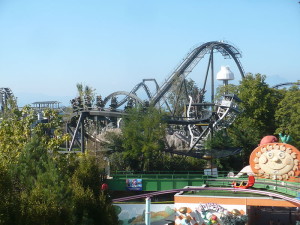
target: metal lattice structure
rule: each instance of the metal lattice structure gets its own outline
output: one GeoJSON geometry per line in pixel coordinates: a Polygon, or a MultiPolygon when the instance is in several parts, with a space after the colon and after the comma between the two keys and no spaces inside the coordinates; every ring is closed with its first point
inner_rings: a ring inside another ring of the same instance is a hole
{"type": "Polygon", "coordinates": [[[239,59],[241,55],[240,51],[235,47],[227,43],[223,42],[213,41],[215,42],[208,42],[197,47],[190,51],[179,65],[175,69],[162,85],[161,85],[159,89],[151,99],[151,103],[154,105],[158,103],[167,93],[178,78],[186,78],[190,72],[191,73],[194,68],[205,55],[209,54],[209,61],[207,71],[203,85],[203,89],[206,90],[206,82],[208,77],[209,67],[211,67],[212,76],[214,75],[213,66],[214,65],[213,58],[214,52],[216,51],[222,54],[223,57],[231,57],[235,62],[238,68],[242,78],[244,77],[244,71],[239,59]]]}
{"type": "MultiPolygon", "coordinates": [[[[132,107],[137,104],[152,105],[165,110],[169,112],[170,116],[168,120],[169,125],[165,151],[182,155],[187,155],[201,158],[203,155],[203,142],[215,132],[228,127],[234,120],[239,111],[237,105],[239,100],[236,96],[227,94],[219,101],[214,100],[214,54],[219,53],[225,58],[233,58],[242,79],[244,76],[244,71],[239,60],[241,53],[236,47],[224,42],[214,41],[205,43],[191,50],[167,78],[163,84],[159,86],[154,79],[145,79],[134,87],[130,92],[122,91],[114,92],[102,100],[102,96],[97,96],[96,107],[89,107],[85,110],[80,100],[72,100],[74,111],[74,118],[76,118],[76,124],[68,126],[68,130],[73,136],[72,140],[68,149],[71,151],[76,141],[81,146],[81,150],[84,151],[84,137],[87,136],[91,137],[95,135],[88,134],[84,121],[88,118],[93,118],[93,120],[102,121],[103,131],[108,127],[110,128],[119,127],[120,118],[124,115],[126,107],[132,107]],[[197,100],[188,95],[186,80],[187,76],[192,72],[195,67],[207,54],[209,57],[206,73],[203,77],[202,87],[197,100]],[[180,100],[187,110],[180,112],[175,107],[180,99],[175,99],[175,103],[170,104],[169,100],[175,89],[178,90],[178,95],[186,97],[180,100]],[[204,102],[204,95],[208,88],[211,92],[211,102],[204,102]],[[154,93],[152,94],[146,82],[154,82],[156,88],[154,93]],[[146,100],[136,94],[142,90],[145,92],[146,100]],[[210,76],[211,86],[206,85],[210,76]],[[177,143],[171,143],[171,138],[177,143]],[[120,97],[120,102],[116,99],[120,97]]],[[[229,150],[228,155],[234,152],[229,150]]]]}
{"type": "Polygon", "coordinates": [[[136,93],[141,89],[143,89],[144,90],[149,102],[151,98],[152,100],[152,95],[150,90],[146,83],[146,81],[153,81],[156,86],[156,90],[160,89],[155,79],[144,79],[144,80],[135,86],[130,92],[118,91],[111,94],[106,97],[103,101],[103,105],[105,106],[112,98],[123,95],[125,96],[122,100],[117,103],[116,108],[119,108],[129,101],[134,100],[134,101],[139,103],[143,103],[143,100],[142,100],[138,97],[136,93]]]}
{"type": "Polygon", "coordinates": [[[8,107],[9,109],[10,105],[9,100],[12,99],[10,100],[15,100],[14,94],[13,93],[11,89],[7,87],[4,87],[0,88],[1,101],[0,102],[1,108],[1,112],[4,112],[8,107]]]}

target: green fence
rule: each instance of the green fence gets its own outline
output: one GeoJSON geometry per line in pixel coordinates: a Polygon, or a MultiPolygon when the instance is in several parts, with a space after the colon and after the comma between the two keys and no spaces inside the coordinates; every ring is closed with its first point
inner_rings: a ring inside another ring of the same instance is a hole
{"type": "MultiPolygon", "coordinates": [[[[233,182],[240,182],[249,178],[246,176],[239,178],[227,177],[228,171],[218,171],[218,177],[214,177],[205,175],[204,176],[203,171],[192,171],[182,172],[178,171],[171,173],[168,171],[154,171],[145,173],[143,172],[138,173],[129,171],[117,171],[111,175],[112,179],[107,180],[110,190],[121,191],[127,191],[126,183],[126,179],[142,179],[142,191],[159,191],[183,188],[187,186],[202,186],[204,185],[212,187],[231,187],[233,182]]],[[[298,193],[300,192],[300,184],[295,182],[276,181],[274,180],[257,178],[255,184],[253,188],[258,189],[271,191],[276,192],[290,196],[294,197],[298,197],[298,193]]]]}

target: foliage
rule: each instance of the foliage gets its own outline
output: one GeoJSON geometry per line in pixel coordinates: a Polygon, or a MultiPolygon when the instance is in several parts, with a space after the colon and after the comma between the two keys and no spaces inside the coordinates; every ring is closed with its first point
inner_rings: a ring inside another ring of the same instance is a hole
{"type": "Polygon", "coordinates": [[[216,92],[215,99],[220,99],[225,93],[236,94],[237,96],[239,89],[239,85],[230,84],[226,85],[218,86],[216,92]]]}
{"type": "MultiPolygon", "coordinates": [[[[213,139],[207,141],[205,146],[209,149],[219,149],[239,147],[243,149],[241,154],[224,158],[216,159],[213,161],[222,169],[238,170],[243,166],[248,165],[249,155],[255,149],[263,136],[283,133],[292,134],[294,141],[294,145],[299,146],[299,128],[298,124],[299,118],[299,91],[296,87],[286,91],[270,88],[265,81],[266,76],[259,74],[247,74],[239,85],[219,86],[216,98],[218,98],[226,92],[236,94],[242,101],[239,105],[240,114],[226,132],[219,132],[215,133],[213,139]]],[[[161,168],[174,170],[178,167],[182,168],[193,168],[194,165],[193,160],[186,160],[189,158],[176,157],[160,151],[164,147],[162,143],[163,130],[161,130],[162,137],[154,132],[150,135],[149,134],[154,128],[162,129],[161,120],[155,113],[151,114],[145,112],[141,109],[134,109],[125,120],[125,125],[122,131],[124,136],[119,135],[114,141],[110,141],[110,149],[116,150],[110,157],[113,169],[124,170],[139,170],[161,168]],[[149,159],[151,163],[150,167],[146,164],[149,159]],[[155,140],[157,134],[157,143],[155,140]],[[178,162],[182,162],[183,166],[178,162]]],[[[167,100],[173,108],[177,108],[176,112],[182,112],[183,102],[187,100],[185,92],[173,89],[167,100]],[[179,104],[175,107],[176,100],[179,104]]],[[[194,99],[201,93],[192,79],[186,82],[194,99]]],[[[202,168],[203,164],[200,160],[195,160],[202,168]]]]}
{"type": "Polygon", "coordinates": [[[95,100],[95,88],[94,90],[91,86],[85,85],[84,85],[81,83],[77,83],[76,88],[77,86],[78,97],[83,105],[84,109],[86,109],[92,106],[92,104],[95,100]]]}
{"type": "Polygon", "coordinates": [[[111,163],[111,170],[114,171],[129,171],[133,169],[130,166],[130,161],[127,157],[126,161],[124,158],[124,153],[122,152],[112,152],[114,153],[110,154],[109,159],[111,163]]]}
{"type": "Polygon", "coordinates": [[[202,170],[205,166],[206,165],[206,161],[202,159],[199,159],[191,157],[187,157],[179,156],[174,154],[172,155],[168,153],[164,153],[166,154],[162,154],[160,158],[155,162],[157,166],[156,165],[156,170],[173,171],[198,171],[202,170]]]}
{"type": "Polygon", "coordinates": [[[14,162],[18,157],[21,151],[24,146],[29,140],[32,132],[31,127],[34,121],[34,116],[33,112],[28,107],[24,107],[21,111],[14,109],[10,114],[10,118],[3,118],[0,124],[0,158],[2,163],[7,164],[14,162]]]}
{"type": "Polygon", "coordinates": [[[79,164],[73,175],[71,179],[72,199],[74,210],[75,224],[118,224],[116,213],[107,193],[100,191],[101,182],[100,177],[100,169],[95,158],[87,155],[83,155],[79,160],[79,164]]]}
{"type": "Polygon", "coordinates": [[[260,134],[260,136],[269,134],[274,132],[276,127],[275,123],[275,119],[274,115],[277,108],[278,103],[282,97],[279,92],[269,87],[265,82],[266,76],[259,74],[251,75],[253,74],[247,74],[240,84],[239,89],[238,95],[242,102],[240,105],[243,112],[243,117],[252,118],[252,122],[257,128],[257,130],[260,134]]]}
{"type": "Polygon", "coordinates": [[[17,111],[18,111],[17,101],[15,97],[13,96],[6,96],[8,97],[5,102],[2,102],[1,109],[0,113],[1,119],[5,119],[10,118],[12,114],[13,114],[17,111]]]}
{"type": "Polygon", "coordinates": [[[10,113],[9,118],[5,118],[1,120],[0,127],[0,162],[7,164],[16,162],[21,152],[24,147],[30,140],[33,135],[36,135],[40,137],[40,140],[44,145],[46,149],[58,150],[60,145],[64,143],[69,138],[68,135],[63,134],[63,131],[60,126],[62,121],[59,117],[57,112],[53,110],[46,110],[45,115],[48,119],[48,123],[37,123],[37,117],[34,111],[29,106],[25,106],[21,111],[17,109],[13,109],[10,113]]]}
{"type": "Polygon", "coordinates": [[[1,135],[0,140],[0,196],[1,200],[0,209],[0,224],[45,225],[55,224],[59,225],[66,224],[116,224],[118,223],[116,214],[107,194],[100,191],[101,181],[100,176],[102,169],[97,160],[91,156],[83,155],[79,156],[65,155],[61,155],[56,151],[59,147],[67,138],[63,133],[61,127],[61,120],[58,114],[50,110],[45,112],[45,116],[49,119],[47,123],[37,123],[34,111],[28,107],[24,107],[22,111],[17,110],[11,111],[7,117],[3,118],[0,124],[0,131],[1,135]]]}
{"type": "MultiPolygon", "coordinates": [[[[215,153],[217,151],[219,154],[219,151],[230,151],[230,149],[234,148],[234,141],[230,135],[225,131],[227,130],[222,130],[215,132],[212,138],[207,140],[205,143],[205,147],[208,151],[212,149],[215,153]]],[[[225,171],[240,170],[243,166],[240,159],[240,155],[230,155],[232,156],[218,158],[218,157],[213,158],[213,163],[217,165],[218,169],[225,171]]]]}
{"type": "Polygon", "coordinates": [[[247,74],[238,87],[238,93],[236,93],[242,101],[239,105],[240,109],[242,112],[235,121],[228,131],[233,141],[234,146],[238,146],[243,147],[243,159],[245,164],[248,164],[248,160],[250,153],[257,145],[262,137],[267,135],[274,134],[276,128],[275,119],[275,113],[277,109],[278,101],[279,103],[282,97],[281,92],[280,92],[269,87],[265,82],[265,76],[260,74],[247,74]]]}
{"type": "Polygon", "coordinates": [[[220,150],[228,148],[233,146],[232,142],[234,141],[228,135],[226,131],[227,130],[221,130],[214,133],[212,138],[208,139],[205,143],[205,149],[220,149],[220,150]]]}
{"type": "Polygon", "coordinates": [[[13,184],[13,180],[9,172],[8,168],[2,165],[0,165],[0,178],[1,176],[0,183],[0,197],[1,201],[0,208],[0,225],[11,224],[16,224],[17,220],[16,216],[15,218],[15,213],[18,212],[19,206],[18,195],[19,194],[14,191],[13,184]]]}
{"type": "MultiPolygon", "coordinates": [[[[168,153],[159,152],[159,157],[156,157],[151,163],[151,170],[154,171],[160,171],[158,170],[167,171],[183,171],[196,170],[198,171],[204,168],[206,162],[205,160],[188,157],[179,156],[175,154],[171,155],[172,154],[168,153]]],[[[124,153],[122,152],[114,152],[109,156],[111,164],[111,169],[114,171],[126,171],[135,170],[129,165],[132,165],[131,158],[129,157],[125,159],[124,157],[124,153]]]]}
{"type": "Polygon", "coordinates": [[[109,131],[109,130],[105,132],[104,139],[101,144],[103,150],[107,149],[111,150],[115,152],[121,152],[124,150],[123,147],[123,136],[120,130],[118,129],[114,129],[114,131],[109,131]]]}
{"type": "Polygon", "coordinates": [[[159,170],[183,171],[188,170],[200,170],[204,167],[205,161],[189,157],[184,157],[170,154],[163,151],[165,147],[164,143],[165,139],[166,124],[164,122],[164,113],[162,113],[158,110],[154,108],[144,108],[140,107],[129,110],[127,117],[123,118],[124,123],[122,128],[122,132],[107,132],[105,136],[105,141],[102,147],[104,149],[109,149],[114,150],[108,154],[111,164],[111,169],[115,171],[120,170],[150,171],[159,170]]]}
{"type": "Polygon", "coordinates": [[[26,173],[34,182],[27,186],[23,179],[21,179],[22,183],[26,189],[21,192],[21,212],[23,224],[68,224],[70,214],[70,210],[68,204],[69,201],[68,196],[69,191],[67,187],[67,182],[64,181],[56,166],[56,164],[50,157],[47,161],[43,161],[41,168],[37,167],[37,171],[33,171],[37,174],[33,177],[30,173],[26,173]]]}
{"type": "Polygon", "coordinates": [[[213,163],[217,166],[219,170],[224,171],[239,171],[245,166],[241,160],[241,155],[239,154],[235,154],[237,155],[231,155],[227,157],[219,158],[213,160],[213,163]]]}
{"type": "Polygon", "coordinates": [[[17,167],[5,168],[0,165],[0,173],[1,177],[0,184],[0,195],[1,199],[0,210],[0,224],[14,224],[31,225],[40,224],[44,225],[57,224],[77,224],[81,225],[92,224],[118,224],[116,212],[107,193],[100,191],[99,187],[101,186],[100,173],[101,169],[98,165],[97,161],[93,157],[85,155],[78,157],[67,157],[59,155],[55,156],[45,151],[43,147],[39,145],[39,139],[33,138],[31,142],[25,147],[19,158],[19,162],[17,167]],[[36,160],[38,156],[40,160],[36,160]],[[66,166],[65,162],[68,162],[66,166]]]}
{"type": "Polygon", "coordinates": [[[124,126],[122,129],[123,136],[124,158],[126,160],[130,163],[130,167],[135,170],[151,170],[156,159],[160,157],[160,152],[164,147],[164,141],[166,124],[163,123],[162,119],[162,115],[157,109],[153,107],[145,108],[141,107],[137,107],[130,110],[129,114],[124,119],[124,126]]]}
{"type": "Polygon", "coordinates": [[[47,123],[40,123],[36,125],[33,131],[33,133],[41,138],[41,142],[44,144],[46,149],[51,150],[58,150],[60,146],[66,142],[70,137],[66,134],[64,134],[62,123],[62,119],[58,112],[59,111],[52,110],[47,108],[44,112],[44,117],[47,118],[47,123]]]}
{"type": "Polygon", "coordinates": [[[299,125],[300,117],[300,89],[296,86],[291,88],[287,91],[285,91],[284,97],[278,104],[278,109],[275,114],[277,125],[276,133],[282,133],[287,134],[292,136],[292,140],[294,141],[290,144],[293,144],[299,148],[300,148],[300,123],[299,125]]]}

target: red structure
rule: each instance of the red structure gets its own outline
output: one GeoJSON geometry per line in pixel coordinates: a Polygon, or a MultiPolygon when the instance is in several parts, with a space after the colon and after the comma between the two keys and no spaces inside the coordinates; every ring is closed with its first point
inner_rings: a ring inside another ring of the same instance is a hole
{"type": "Polygon", "coordinates": [[[240,183],[233,182],[233,187],[235,188],[246,189],[252,187],[255,183],[255,177],[253,176],[249,176],[248,179],[247,183],[243,181],[240,183]]]}
{"type": "Polygon", "coordinates": [[[101,190],[104,191],[108,190],[108,184],[104,183],[103,183],[101,187],[101,190]]]}

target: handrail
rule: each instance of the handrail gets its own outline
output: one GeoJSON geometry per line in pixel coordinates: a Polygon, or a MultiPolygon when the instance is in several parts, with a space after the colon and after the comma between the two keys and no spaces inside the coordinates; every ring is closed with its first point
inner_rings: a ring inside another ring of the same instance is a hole
{"type": "MultiPolygon", "coordinates": [[[[241,181],[247,179],[246,177],[242,177],[238,178],[234,177],[227,177],[228,171],[220,171],[218,177],[214,177],[206,175],[202,174],[198,173],[193,173],[196,171],[191,171],[183,173],[154,173],[152,170],[152,173],[128,173],[128,171],[124,174],[116,173],[111,175],[113,179],[118,180],[133,179],[137,178],[145,180],[156,180],[156,181],[160,180],[167,181],[167,180],[174,181],[186,180],[197,181],[202,181],[206,184],[210,186],[217,186],[228,187],[231,183],[241,181]]],[[[262,178],[257,176],[255,185],[252,187],[256,188],[268,190],[272,190],[274,192],[285,194],[291,196],[297,197],[300,189],[300,183],[297,182],[279,181],[262,178]]],[[[159,171],[162,172],[168,172],[166,171],[159,171]]]]}
{"type": "Polygon", "coordinates": [[[216,191],[243,192],[254,193],[278,198],[295,203],[299,208],[300,204],[300,200],[275,193],[271,192],[257,190],[247,189],[226,188],[206,187],[201,188],[197,187],[189,187],[187,190],[186,188],[180,189],[175,189],[163,191],[159,191],[150,193],[142,194],[133,196],[118,198],[111,200],[114,202],[119,202],[137,199],[140,198],[152,197],[158,195],[166,194],[171,193],[189,191],[205,191],[203,190],[216,191]]]}

